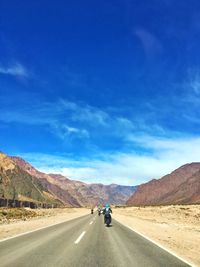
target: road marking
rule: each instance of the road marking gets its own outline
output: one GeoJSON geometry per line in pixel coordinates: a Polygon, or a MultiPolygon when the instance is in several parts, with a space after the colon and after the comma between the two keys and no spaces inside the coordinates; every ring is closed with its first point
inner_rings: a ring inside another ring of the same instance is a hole
{"type": "Polygon", "coordinates": [[[92,220],[89,224],[91,225],[93,222],[92,220]]]}
{"type": "Polygon", "coordinates": [[[84,230],[74,243],[77,244],[78,244],[85,234],[87,232],[85,231],[84,230]]]}
{"type": "Polygon", "coordinates": [[[41,230],[54,226],[65,223],[66,222],[67,222],[83,217],[88,215],[82,215],[78,217],[77,217],[61,222],[55,223],[50,225],[35,229],[35,230],[28,231],[23,233],[18,234],[14,236],[8,237],[0,240],[0,243],[11,239],[26,235],[32,233],[36,232],[40,230],[41,230]]]}
{"type": "Polygon", "coordinates": [[[175,257],[179,259],[185,263],[192,267],[197,267],[197,265],[194,265],[196,264],[190,262],[178,255],[173,251],[163,246],[157,242],[146,236],[140,232],[132,228],[131,227],[124,224],[123,224],[117,220],[115,219],[116,221],[132,231],[136,233],[152,243],[166,251],[171,254],[175,257]]]}

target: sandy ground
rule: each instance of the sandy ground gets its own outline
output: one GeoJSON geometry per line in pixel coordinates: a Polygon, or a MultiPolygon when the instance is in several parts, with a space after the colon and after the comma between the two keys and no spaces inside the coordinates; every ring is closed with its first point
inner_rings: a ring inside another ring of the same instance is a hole
{"type": "Polygon", "coordinates": [[[58,223],[59,223],[73,219],[90,213],[90,210],[85,208],[67,208],[63,209],[47,209],[35,210],[33,211],[37,212],[37,217],[30,218],[26,218],[22,220],[15,220],[8,222],[1,223],[0,228],[0,240],[5,239],[3,238],[11,237],[15,235],[34,230],[40,228],[58,223]]]}
{"type": "Polygon", "coordinates": [[[177,205],[175,206],[149,207],[139,207],[116,208],[113,211],[113,218],[143,234],[153,240],[172,251],[183,258],[196,265],[196,266],[200,266],[200,205],[181,206],[177,205]]]}

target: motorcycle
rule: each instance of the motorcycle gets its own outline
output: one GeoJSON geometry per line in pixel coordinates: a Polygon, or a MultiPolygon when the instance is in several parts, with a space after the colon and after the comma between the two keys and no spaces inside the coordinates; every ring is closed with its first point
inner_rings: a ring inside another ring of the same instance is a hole
{"type": "Polygon", "coordinates": [[[98,210],[98,214],[100,217],[101,213],[101,210],[98,210]]]}
{"type": "Polygon", "coordinates": [[[109,227],[111,223],[112,217],[111,219],[111,214],[106,214],[104,215],[105,217],[104,216],[106,226],[109,227]]]}
{"type": "Polygon", "coordinates": [[[93,209],[91,209],[91,214],[93,214],[93,209]]]}

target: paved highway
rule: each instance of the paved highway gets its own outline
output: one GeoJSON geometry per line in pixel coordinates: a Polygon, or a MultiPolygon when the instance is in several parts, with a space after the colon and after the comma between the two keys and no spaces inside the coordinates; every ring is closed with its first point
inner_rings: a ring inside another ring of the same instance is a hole
{"type": "Polygon", "coordinates": [[[102,215],[99,217],[96,213],[92,215],[91,214],[63,223],[43,229],[24,235],[0,242],[0,266],[3,267],[48,267],[54,266],[73,267],[119,267],[158,267],[167,267],[171,266],[176,267],[184,267],[189,266],[172,255],[114,220],[111,227],[107,228],[104,224],[102,215]]]}

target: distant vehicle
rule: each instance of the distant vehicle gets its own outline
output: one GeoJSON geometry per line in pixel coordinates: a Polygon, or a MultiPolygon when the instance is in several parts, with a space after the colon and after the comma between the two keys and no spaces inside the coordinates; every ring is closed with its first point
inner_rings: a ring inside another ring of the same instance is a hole
{"type": "Polygon", "coordinates": [[[92,208],[91,210],[91,214],[95,213],[94,212],[92,208]]]}

